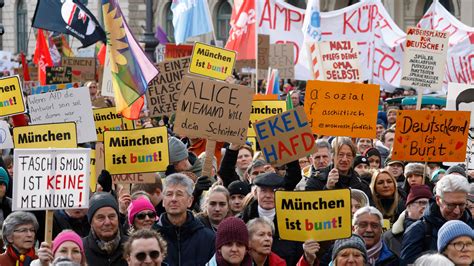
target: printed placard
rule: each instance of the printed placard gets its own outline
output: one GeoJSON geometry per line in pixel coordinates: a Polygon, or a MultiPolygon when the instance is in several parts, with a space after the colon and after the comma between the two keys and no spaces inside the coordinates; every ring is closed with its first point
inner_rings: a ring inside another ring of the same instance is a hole
{"type": "Polygon", "coordinates": [[[352,232],[351,217],[351,206],[350,189],[339,189],[337,190],[309,191],[275,191],[275,197],[277,224],[281,239],[303,242],[310,239],[317,239],[318,242],[322,241],[340,239],[350,237],[352,232]]]}
{"type": "Polygon", "coordinates": [[[90,171],[89,185],[91,192],[96,192],[97,184],[97,179],[98,175],[96,175],[97,168],[96,165],[96,150],[91,150],[90,153],[90,171]]]}
{"type": "Polygon", "coordinates": [[[65,89],[76,88],[81,87],[81,84],[79,82],[75,82],[75,83],[56,84],[48,85],[42,85],[34,87],[31,87],[30,93],[27,95],[32,95],[39,94],[43,93],[56,91],[65,89]]]}
{"type": "Polygon", "coordinates": [[[10,149],[14,147],[12,137],[10,133],[10,128],[9,124],[5,121],[0,120],[0,150],[3,149],[10,149]]]}
{"type": "Polygon", "coordinates": [[[252,107],[251,109],[249,125],[248,134],[249,137],[256,137],[255,131],[253,125],[257,121],[262,120],[275,115],[280,114],[286,111],[286,105],[285,101],[277,100],[254,100],[252,103],[252,107]]]}
{"type": "Polygon", "coordinates": [[[194,45],[182,44],[177,45],[172,43],[168,43],[166,44],[165,53],[165,60],[171,60],[176,58],[187,57],[192,55],[194,45]]]}
{"type": "Polygon", "coordinates": [[[59,148],[77,148],[77,139],[76,124],[73,122],[68,122],[66,123],[44,124],[19,127],[14,127],[13,131],[15,148],[52,148],[50,147],[59,148]]]}
{"type": "Polygon", "coordinates": [[[27,99],[29,108],[29,112],[31,120],[31,124],[40,124],[66,122],[75,122],[77,126],[78,143],[93,142],[97,140],[97,136],[95,132],[95,128],[89,91],[88,87],[80,87],[82,88],[77,88],[35,95],[30,95],[27,99]]]}
{"type": "Polygon", "coordinates": [[[71,83],[72,81],[72,68],[70,67],[46,67],[46,84],[50,85],[51,84],[71,83]]]}
{"type": "Polygon", "coordinates": [[[104,96],[111,97],[115,97],[114,91],[112,83],[112,76],[111,65],[110,60],[109,49],[106,50],[106,55],[102,72],[102,74],[100,77],[101,95],[104,96]]]}
{"type": "Polygon", "coordinates": [[[282,43],[280,44],[271,44],[269,54],[270,67],[274,69],[278,69],[280,78],[283,79],[294,79],[295,75],[294,70],[294,45],[290,43],[282,43]]]}
{"type": "Polygon", "coordinates": [[[4,78],[0,78],[0,117],[10,116],[16,114],[25,113],[26,111],[20,80],[18,75],[14,75],[16,76],[12,76],[4,78]]]}
{"type": "Polygon", "coordinates": [[[150,83],[146,93],[147,105],[151,117],[156,117],[166,115],[170,115],[176,111],[181,87],[181,82],[182,78],[186,73],[190,63],[190,57],[186,57],[170,61],[160,62],[157,66],[159,73],[150,83]]]}
{"type": "Polygon", "coordinates": [[[62,62],[61,66],[66,67],[72,67],[72,82],[84,81],[82,82],[88,81],[92,81],[96,79],[96,59],[92,57],[93,58],[77,57],[62,57],[61,63],[62,62]]]}
{"type": "Polygon", "coordinates": [[[310,127],[307,121],[306,115],[302,106],[299,107],[254,123],[257,139],[264,157],[266,161],[278,165],[282,165],[313,153],[316,152],[315,140],[310,127]]]}
{"type": "Polygon", "coordinates": [[[104,131],[105,168],[112,174],[142,173],[151,172],[165,171],[169,163],[168,140],[167,127],[157,127],[151,128],[125,131],[104,131]]]}
{"type": "Polygon", "coordinates": [[[445,67],[447,55],[449,34],[448,32],[444,32],[413,27],[408,27],[406,39],[406,47],[403,59],[402,76],[400,83],[403,86],[421,89],[430,89],[434,91],[441,90],[443,83],[443,79],[445,75],[445,67]]]}
{"type": "Polygon", "coordinates": [[[118,114],[115,107],[110,107],[108,108],[99,108],[93,109],[93,113],[96,131],[97,137],[97,141],[103,142],[103,133],[106,131],[129,130],[134,129],[134,125],[132,120],[129,120],[122,117],[121,114],[118,114]]]}
{"type": "Polygon", "coordinates": [[[392,154],[392,160],[432,162],[456,162],[463,161],[466,156],[466,147],[468,139],[470,120],[470,113],[465,111],[442,111],[420,110],[404,110],[397,113],[395,137],[392,154]]]}
{"type": "Polygon", "coordinates": [[[325,42],[318,42],[319,50],[321,58],[324,79],[328,81],[360,82],[362,81],[362,73],[360,72],[359,61],[359,51],[356,41],[327,41],[325,42]]]}
{"type": "Polygon", "coordinates": [[[174,124],[174,132],[183,135],[190,137],[196,137],[219,141],[225,141],[240,144],[244,144],[247,136],[248,123],[250,115],[253,92],[251,88],[247,87],[203,78],[193,77],[186,75],[183,79],[181,93],[178,103],[178,107],[174,124]]]}
{"type": "Polygon", "coordinates": [[[220,80],[224,80],[228,77],[232,75],[232,73],[236,57],[236,52],[231,50],[220,48],[202,43],[196,42],[194,46],[191,61],[189,68],[189,72],[195,74],[213,78],[220,80]]]}
{"type": "Polygon", "coordinates": [[[380,90],[378,85],[337,82],[321,81],[316,81],[312,80],[307,82],[305,98],[305,111],[312,128],[313,132],[319,135],[334,136],[346,136],[364,138],[375,138],[376,134],[375,128],[376,124],[380,90]]]}
{"type": "Polygon", "coordinates": [[[22,211],[33,210],[53,210],[83,208],[89,208],[89,175],[90,149],[61,149],[17,149],[14,153],[14,167],[13,190],[12,207],[13,211],[22,210],[22,211]]]}

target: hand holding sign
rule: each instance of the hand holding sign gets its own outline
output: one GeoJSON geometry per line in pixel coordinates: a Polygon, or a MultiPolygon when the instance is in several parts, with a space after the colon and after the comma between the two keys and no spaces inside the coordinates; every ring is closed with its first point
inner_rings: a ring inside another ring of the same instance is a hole
{"type": "Polygon", "coordinates": [[[337,169],[335,168],[333,168],[329,173],[326,186],[329,189],[334,189],[336,185],[336,184],[339,180],[339,173],[337,169]]]}

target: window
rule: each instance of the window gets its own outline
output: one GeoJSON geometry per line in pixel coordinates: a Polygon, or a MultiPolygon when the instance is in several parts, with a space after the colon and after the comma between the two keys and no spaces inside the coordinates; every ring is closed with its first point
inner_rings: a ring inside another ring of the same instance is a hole
{"type": "Polygon", "coordinates": [[[171,2],[170,2],[166,4],[165,9],[165,21],[164,23],[165,27],[165,31],[167,34],[168,40],[172,43],[174,43],[175,42],[174,37],[174,29],[172,21],[173,19],[173,13],[171,9],[171,2]]]}
{"type": "Polygon", "coordinates": [[[28,32],[27,31],[27,11],[25,1],[21,0],[17,1],[16,17],[17,21],[16,25],[17,25],[16,31],[17,39],[17,52],[21,52],[22,51],[26,54],[28,54],[27,48],[28,50],[27,36],[28,32]]]}
{"type": "Polygon", "coordinates": [[[219,3],[217,11],[217,19],[216,36],[217,40],[221,40],[225,43],[227,40],[229,36],[230,24],[230,20],[232,11],[232,7],[231,6],[228,2],[224,0],[219,3]]]}
{"type": "Polygon", "coordinates": [[[305,0],[287,0],[288,3],[294,6],[299,8],[306,9],[307,5],[305,0]]]}

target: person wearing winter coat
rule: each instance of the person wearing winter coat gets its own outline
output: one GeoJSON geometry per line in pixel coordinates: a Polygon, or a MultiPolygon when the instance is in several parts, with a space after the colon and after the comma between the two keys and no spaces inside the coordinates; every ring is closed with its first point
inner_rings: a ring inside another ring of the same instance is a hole
{"type": "Polygon", "coordinates": [[[260,266],[286,266],[288,263],[276,254],[272,252],[273,235],[275,228],[273,222],[267,218],[262,217],[250,220],[247,224],[247,228],[249,233],[249,252],[252,258],[253,265],[260,266]]]}

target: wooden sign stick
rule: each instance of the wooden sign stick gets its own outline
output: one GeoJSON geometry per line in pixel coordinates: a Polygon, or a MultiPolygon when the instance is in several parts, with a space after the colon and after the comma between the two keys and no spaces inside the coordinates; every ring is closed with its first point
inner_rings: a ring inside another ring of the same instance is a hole
{"type": "Polygon", "coordinates": [[[54,214],[53,210],[46,210],[45,223],[45,242],[52,244],[53,224],[53,214],[54,214]]]}
{"type": "Polygon", "coordinates": [[[207,139],[206,145],[206,149],[205,153],[206,155],[205,160],[203,164],[201,176],[207,176],[210,178],[212,178],[212,169],[213,165],[212,164],[214,156],[216,144],[216,141],[207,139]]]}

